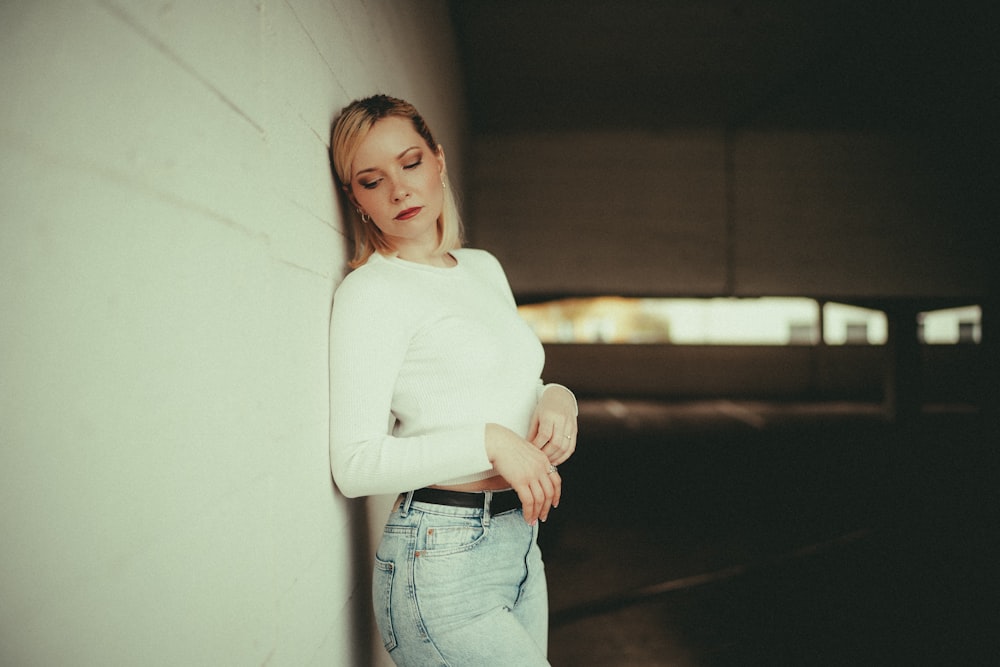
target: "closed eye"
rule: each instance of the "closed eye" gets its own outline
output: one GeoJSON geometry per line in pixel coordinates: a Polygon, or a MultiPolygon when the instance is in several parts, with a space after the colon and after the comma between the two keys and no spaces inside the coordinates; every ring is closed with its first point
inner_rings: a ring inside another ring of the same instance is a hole
{"type": "Polygon", "coordinates": [[[422,158],[421,158],[412,163],[404,165],[404,169],[414,169],[422,164],[422,158]]]}
{"type": "Polygon", "coordinates": [[[358,182],[362,187],[369,190],[375,189],[381,181],[383,179],[376,179],[376,180],[365,182],[358,182]]]}

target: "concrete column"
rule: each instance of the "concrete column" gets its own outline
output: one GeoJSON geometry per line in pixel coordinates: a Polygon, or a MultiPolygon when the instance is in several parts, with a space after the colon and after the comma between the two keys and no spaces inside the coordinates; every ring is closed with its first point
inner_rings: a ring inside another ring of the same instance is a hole
{"type": "Polygon", "coordinates": [[[884,404],[888,418],[898,425],[903,426],[916,422],[920,416],[923,399],[921,350],[918,336],[917,315],[920,309],[910,304],[895,304],[886,310],[888,321],[888,349],[884,398],[884,404]]]}
{"type": "Polygon", "coordinates": [[[1000,298],[994,296],[982,302],[982,336],[981,340],[982,350],[982,368],[978,376],[978,400],[987,432],[995,438],[1000,436],[1000,394],[998,390],[995,369],[1000,368],[1000,318],[1000,298]]]}

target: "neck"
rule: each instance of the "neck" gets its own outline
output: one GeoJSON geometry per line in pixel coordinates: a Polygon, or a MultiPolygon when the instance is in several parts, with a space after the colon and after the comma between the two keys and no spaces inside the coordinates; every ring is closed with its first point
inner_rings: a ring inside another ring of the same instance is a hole
{"type": "Polygon", "coordinates": [[[457,260],[448,252],[441,254],[434,254],[427,252],[416,252],[406,249],[397,251],[396,255],[401,259],[411,262],[423,264],[443,268],[451,268],[457,264],[457,260]]]}
{"type": "Polygon", "coordinates": [[[389,245],[399,258],[411,262],[446,268],[453,266],[458,262],[447,252],[442,253],[438,250],[439,240],[436,234],[432,237],[428,236],[412,239],[391,239],[389,245]]]}

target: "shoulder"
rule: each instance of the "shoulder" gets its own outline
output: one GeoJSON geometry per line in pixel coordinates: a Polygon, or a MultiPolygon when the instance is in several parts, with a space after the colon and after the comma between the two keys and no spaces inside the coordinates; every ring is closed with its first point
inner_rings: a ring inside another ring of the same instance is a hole
{"type": "Polygon", "coordinates": [[[376,263],[367,263],[348,273],[334,292],[330,317],[331,321],[330,333],[332,342],[344,349],[364,350],[372,346],[386,347],[403,345],[420,321],[422,306],[427,304],[414,298],[413,291],[400,281],[398,273],[376,263]]]}
{"type": "Polygon", "coordinates": [[[399,281],[398,274],[390,270],[387,263],[378,259],[373,255],[366,264],[361,265],[346,275],[336,289],[334,298],[341,298],[351,295],[362,295],[368,293],[377,293],[384,290],[390,289],[399,281]]]}
{"type": "Polygon", "coordinates": [[[464,247],[450,252],[461,262],[472,263],[483,263],[499,265],[499,261],[488,251],[481,249],[464,247]]]}
{"type": "Polygon", "coordinates": [[[377,262],[370,262],[349,272],[336,288],[333,297],[333,309],[335,315],[345,316],[349,313],[353,316],[375,317],[380,313],[385,313],[388,307],[395,305],[399,291],[399,278],[377,262]]]}
{"type": "Polygon", "coordinates": [[[463,248],[458,250],[452,251],[458,261],[468,269],[475,271],[503,275],[504,273],[501,265],[497,258],[489,252],[485,250],[470,248],[463,248]]]}
{"type": "Polygon", "coordinates": [[[467,275],[471,275],[483,286],[498,292],[508,301],[512,304],[515,302],[506,274],[497,258],[487,251],[475,249],[464,249],[455,255],[466,269],[467,275]]]}

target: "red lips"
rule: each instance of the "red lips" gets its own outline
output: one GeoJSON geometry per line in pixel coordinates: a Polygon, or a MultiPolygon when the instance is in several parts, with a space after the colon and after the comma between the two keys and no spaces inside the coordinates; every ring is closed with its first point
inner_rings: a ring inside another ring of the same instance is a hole
{"type": "Polygon", "coordinates": [[[404,210],[397,215],[394,219],[401,221],[409,220],[419,213],[422,209],[422,207],[413,207],[404,210]]]}

